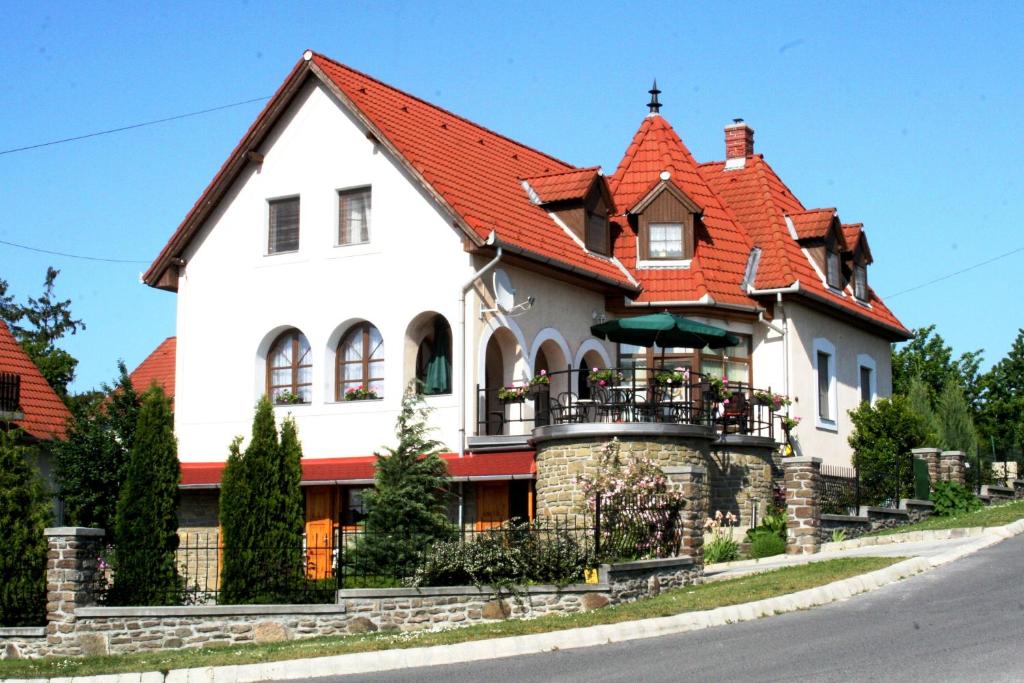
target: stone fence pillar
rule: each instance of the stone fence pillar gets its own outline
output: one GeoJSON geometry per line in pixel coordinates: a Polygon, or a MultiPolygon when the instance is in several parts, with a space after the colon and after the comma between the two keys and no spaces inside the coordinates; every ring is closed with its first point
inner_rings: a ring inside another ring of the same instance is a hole
{"type": "Polygon", "coordinates": [[[929,448],[920,448],[910,449],[914,457],[925,461],[928,466],[929,482],[933,487],[936,482],[941,480],[940,453],[940,449],[927,447],[929,448]]]}
{"type": "Polygon", "coordinates": [[[92,605],[95,601],[93,592],[98,572],[98,558],[102,547],[103,529],[68,527],[46,528],[44,534],[48,540],[47,569],[47,643],[51,655],[74,656],[85,654],[94,654],[86,644],[80,642],[75,633],[75,608],[92,605]]]}
{"type": "Polygon", "coordinates": [[[683,522],[682,539],[683,552],[691,556],[696,566],[703,567],[704,562],[703,541],[704,531],[703,526],[707,517],[710,492],[707,479],[707,469],[699,464],[662,467],[673,488],[681,492],[687,501],[682,513],[683,522]]]}
{"type": "Polygon", "coordinates": [[[806,554],[818,552],[820,544],[819,536],[821,503],[819,495],[821,458],[803,456],[784,459],[786,494],[787,518],[787,535],[786,554],[806,554]]]}
{"type": "Polygon", "coordinates": [[[942,480],[957,483],[963,486],[966,482],[965,475],[965,460],[966,454],[961,451],[942,451],[940,457],[940,475],[942,480]]]}

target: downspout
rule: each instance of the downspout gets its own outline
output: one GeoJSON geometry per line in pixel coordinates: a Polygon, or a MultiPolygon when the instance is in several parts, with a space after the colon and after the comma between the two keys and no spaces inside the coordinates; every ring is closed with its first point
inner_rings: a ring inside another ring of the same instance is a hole
{"type": "MultiPolygon", "coordinates": [[[[466,433],[466,394],[467,388],[465,383],[467,354],[466,329],[466,296],[468,291],[477,281],[495,267],[501,259],[503,254],[502,246],[498,246],[495,257],[478,271],[462,286],[460,294],[460,331],[461,335],[460,364],[459,415],[459,432],[458,457],[464,457],[465,453],[466,433]]],[[[496,235],[492,230],[484,244],[489,246],[495,243],[496,235]]]]}

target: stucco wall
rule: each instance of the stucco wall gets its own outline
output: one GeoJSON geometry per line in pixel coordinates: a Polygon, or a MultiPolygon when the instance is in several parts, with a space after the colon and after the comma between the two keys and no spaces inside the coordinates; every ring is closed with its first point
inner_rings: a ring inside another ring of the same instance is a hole
{"type": "MultiPolygon", "coordinates": [[[[370,454],[391,440],[402,391],[412,378],[415,347],[405,339],[415,317],[431,310],[446,317],[453,335],[453,384],[467,390],[467,430],[471,435],[476,419],[473,393],[487,338],[495,327],[507,327],[522,349],[522,361],[508,379],[520,379],[532,370],[532,355],[537,338],[556,338],[575,354],[593,322],[593,311],[604,312],[603,295],[505,265],[520,299],[536,296],[536,306],[515,318],[489,312],[481,321],[478,295],[493,290],[490,274],[467,299],[467,375],[460,377],[459,294],[462,286],[487,259],[465,253],[461,236],[441,209],[387,152],[368,139],[355,120],[320,86],[308,85],[259,151],[266,155],[262,165],[250,165],[188,249],[178,291],[176,428],[182,461],[224,460],[232,437],[249,433],[253,405],[265,391],[265,356],[276,335],[293,326],[303,331],[312,347],[312,403],[275,408],[279,415],[294,414],[307,458],[370,454]],[[353,323],[367,319],[381,330],[385,349],[384,397],[381,401],[335,402],[334,358],[338,341],[353,323]],[[371,236],[367,245],[336,246],[338,189],[372,186],[371,236]],[[294,253],[266,256],[268,199],[300,196],[300,249],[294,253]]],[[[454,451],[458,446],[458,403],[456,395],[428,397],[439,438],[454,451]]]]}
{"type": "Polygon", "coordinates": [[[847,441],[853,426],[848,413],[859,405],[861,399],[858,356],[862,354],[869,356],[874,360],[877,398],[891,395],[891,345],[885,339],[802,305],[787,302],[786,309],[789,318],[790,342],[790,393],[794,400],[790,413],[803,419],[793,433],[800,454],[821,458],[824,464],[849,466],[852,453],[847,441]],[[814,345],[816,339],[825,339],[835,348],[835,367],[837,410],[834,428],[817,425],[817,377],[814,366],[814,345]]]}

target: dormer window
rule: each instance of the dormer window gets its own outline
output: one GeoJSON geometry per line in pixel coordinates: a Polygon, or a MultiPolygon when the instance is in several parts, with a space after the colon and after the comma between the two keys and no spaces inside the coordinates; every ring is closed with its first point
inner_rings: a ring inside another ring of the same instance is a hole
{"type": "Polygon", "coordinates": [[[588,211],[586,217],[585,247],[590,251],[604,255],[610,255],[610,234],[609,225],[607,216],[597,211],[588,211]]]}
{"type": "Polygon", "coordinates": [[[826,252],[826,261],[827,269],[826,278],[828,286],[837,289],[842,289],[842,283],[841,260],[839,252],[831,249],[826,252]]]}
{"type": "Polygon", "coordinates": [[[869,300],[867,281],[867,268],[865,264],[857,264],[854,267],[854,274],[853,281],[855,298],[865,302],[869,300]]]}
{"type": "Polygon", "coordinates": [[[683,223],[649,223],[648,228],[648,259],[682,259],[684,254],[683,223]]]}
{"type": "Polygon", "coordinates": [[[629,212],[637,231],[639,267],[686,267],[694,254],[695,230],[701,211],[700,207],[670,180],[672,175],[664,171],[661,179],[629,212]]]}

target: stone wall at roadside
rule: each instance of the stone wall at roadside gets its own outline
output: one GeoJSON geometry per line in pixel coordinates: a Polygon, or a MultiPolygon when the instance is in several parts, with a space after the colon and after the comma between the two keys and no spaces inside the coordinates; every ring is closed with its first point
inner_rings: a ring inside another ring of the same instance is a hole
{"type": "Polygon", "coordinates": [[[601,569],[601,581],[608,586],[609,600],[616,605],[658,595],[661,591],[699,583],[703,576],[703,568],[687,558],[669,558],[644,560],[606,565],[601,569]]]}
{"type": "Polygon", "coordinates": [[[707,463],[710,492],[709,512],[713,514],[718,510],[735,514],[740,519],[736,527],[744,529],[759,523],[773,502],[773,482],[782,477],[782,472],[777,463],[778,449],[774,441],[765,438],[736,435],[726,435],[713,444],[707,463]]]}

